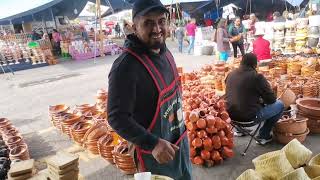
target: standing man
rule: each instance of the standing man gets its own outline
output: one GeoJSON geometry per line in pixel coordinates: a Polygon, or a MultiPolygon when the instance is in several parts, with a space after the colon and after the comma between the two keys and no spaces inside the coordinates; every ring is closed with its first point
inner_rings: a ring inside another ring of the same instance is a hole
{"type": "Polygon", "coordinates": [[[189,155],[189,145],[186,133],[182,109],[182,103],[181,86],[175,63],[172,55],[166,46],[165,42],[169,27],[168,16],[169,12],[159,0],[137,0],[133,6],[133,26],[134,34],[129,34],[126,40],[124,51],[114,63],[109,75],[108,114],[108,120],[111,126],[118,134],[129,142],[133,144],[134,150],[134,157],[139,171],[168,176],[176,180],[188,180],[192,179],[191,166],[189,155]]]}
{"type": "Polygon", "coordinates": [[[119,23],[117,23],[115,27],[116,36],[119,37],[120,37],[121,28],[120,27],[119,23]]]}
{"type": "Polygon", "coordinates": [[[243,25],[242,25],[240,17],[236,17],[234,21],[230,26],[228,30],[228,32],[232,38],[236,40],[231,41],[233,47],[234,53],[234,58],[237,58],[238,52],[238,46],[239,48],[242,56],[243,56],[245,52],[244,47],[244,36],[246,32],[246,31],[243,25]]]}
{"type": "Polygon", "coordinates": [[[191,54],[191,51],[194,51],[195,36],[196,30],[197,27],[195,23],[196,23],[196,20],[194,19],[192,19],[187,25],[186,27],[187,35],[189,38],[189,45],[188,54],[191,54]]]}
{"type": "Polygon", "coordinates": [[[184,52],[183,51],[183,42],[185,35],[185,31],[183,26],[182,23],[180,23],[175,33],[176,35],[176,37],[178,41],[178,48],[180,53],[184,52]]]}

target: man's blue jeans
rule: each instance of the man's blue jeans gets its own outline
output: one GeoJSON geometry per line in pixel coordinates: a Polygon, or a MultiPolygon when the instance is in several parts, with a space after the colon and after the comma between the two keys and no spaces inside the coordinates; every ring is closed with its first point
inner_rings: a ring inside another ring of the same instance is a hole
{"type": "Polygon", "coordinates": [[[195,36],[189,36],[189,47],[188,52],[190,55],[191,51],[193,51],[194,50],[195,36]]]}
{"type": "Polygon", "coordinates": [[[180,53],[182,53],[183,49],[183,39],[178,39],[178,48],[180,53]]]}
{"type": "Polygon", "coordinates": [[[257,114],[256,119],[256,121],[260,122],[264,122],[263,126],[260,129],[259,134],[259,138],[268,139],[270,138],[272,129],[278,120],[282,117],[284,108],[284,104],[280,101],[278,99],[275,103],[268,105],[267,105],[260,110],[257,114]]]}

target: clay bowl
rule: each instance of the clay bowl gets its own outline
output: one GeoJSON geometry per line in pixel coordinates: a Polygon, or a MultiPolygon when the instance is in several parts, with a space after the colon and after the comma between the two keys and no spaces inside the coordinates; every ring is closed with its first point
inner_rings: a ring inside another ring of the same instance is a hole
{"type": "Polygon", "coordinates": [[[6,118],[0,118],[0,127],[5,126],[11,122],[6,118]]]}
{"type": "Polygon", "coordinates": [[[11,149],[14,147],[12,146],[18,145],[23,142],[22,137],[18,136],[12,136],[11,138],[10,136],[6,142],[7,146],[8,144],[9,149],[11,149]]]}
{"type": "Polygon", "coordinates": [[[70,107],[64,104],[58,104],[60,105],[50,106],[49,105],[49,110],[50,114],[56,114],[68,111],[70,108],[70,107]]]}
{"type": "Polygon", "coordinates": [[[81,112],[79,113],[84,113],[88,111],[90,111],[94,109],[95,109],[95,104],[83,104],[81,105],[76,105],[76,111],[81,112]]]}
{"type": "Polygon", "coordinates": [[[307,123],[308,119],[306,118],[298,118],[294,119],[290,118],[284,118],[282,119],[276,123],[275,130],[276,131],[279,133],[286,133],[297,134],[301,134],[305,132],[307,128],[307,123]]]}
{"type": "Polygon", "coordinates": [[[10,159],[14,160],[15,159],[25,160],[29,159],[29,155],[28,148],[26,145],[20,145],[22,146],[17,146],[10,151],[10,159]]]}
{"type": "Polygon", "coordinates": [[[304,133],[300,134],[292,134],[286,133],[288,134],[283,133],[279,133],[275,131],[273,131],[275,136],[275,138],[279,143],[284,144],[288,144],[291,140],[296,139],[302,143],[305,141],[307,135],[308,135],[310,131],[307,127],[307,129],[304,133]]]}
{"type": "Polygon", "coordinates": [[[301,98],[295,101],[297,105],[299,110],[303,112],[305,114],[313,116],[320,116],[320,99],[318,98],[301,98]]]}

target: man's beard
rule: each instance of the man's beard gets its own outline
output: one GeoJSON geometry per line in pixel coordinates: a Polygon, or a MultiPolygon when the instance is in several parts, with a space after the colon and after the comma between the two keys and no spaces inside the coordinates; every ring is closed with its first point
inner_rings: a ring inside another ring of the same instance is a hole
{"type": "Polygon", "coordinates": [[[160,47],[160,49],[165,46],[163,45],[165,44],[164,41],[162,42],[157,42],[153,43],[150,47],[152,49],[159,49],[160,47]]]}

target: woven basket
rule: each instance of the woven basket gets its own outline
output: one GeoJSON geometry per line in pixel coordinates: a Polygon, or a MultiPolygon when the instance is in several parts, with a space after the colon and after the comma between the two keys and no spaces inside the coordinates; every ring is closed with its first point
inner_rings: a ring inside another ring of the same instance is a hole
{"type": "Polygon", "coordinates": [[[300,168],[299,168],[287,174],[279,179],[280,180],[311,180],[306,173],[302,167],[300,168]]]}
{"type": "Polygon", "coordinates": [[[263,180],[264,179],[276,179],[285,175],[293,171],[295,171],[286,157],[285,152],[280,150],[278,151],[273,151],[262,155],[252,160],[257,172],[262,175],[263,180]]]}
{"type": "Polygon", "coordinates": [[[285,146],[281,149],[285,152],[287,158],[292,166],[292,167],[297,168],[305,164],[311,159],[312,153],[312,152],[300,143],[297,139],[294,139],[285,146]]]}
{"type": "Polygon", "coordinates": [[[320,166],[314,165],[309,166],[311,165],[307,166],[305,166],[304,169],[307,174],[310,178],[315,178],[320,177],[320,166]]]}
{"type": "Polygon", "coordinates": [[[320,153],[316,155],[309,161],[309,165],[319,165],[320,167],[320,153]]]}
{"type": "Polygon", "coordinates": [[[262,179],[261,175],[256,172],[256,171],[252,169],[249,169],[247,170],[240,175],[236,180],[262,180],[262,179]]]}

